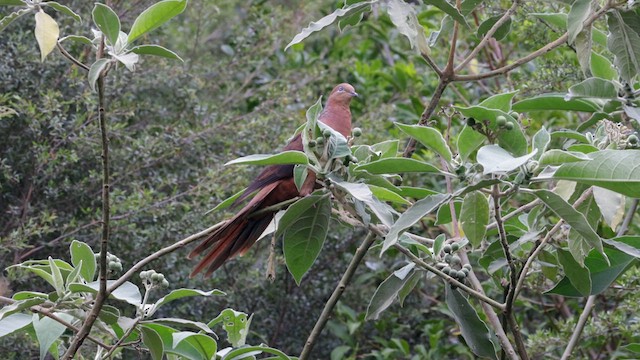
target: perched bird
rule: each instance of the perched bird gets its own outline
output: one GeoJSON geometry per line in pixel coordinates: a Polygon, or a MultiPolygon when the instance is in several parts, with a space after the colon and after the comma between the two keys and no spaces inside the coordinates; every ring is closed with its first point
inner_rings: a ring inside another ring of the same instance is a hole
{"type": "MultiPolygon", "coordinates": [[[[275,212],[269,212],[253,215],[259,211],[265,208],[299,196],[305,196],[312,192],[315,186],[316,178],[315,173],[309,173],[299,192],[293,178],[294,165],[273,165],[265,168],[236,201],[238,203],[257,191],[254,197],[235,215],[209,236],[188,255],[189,260],[203,253],[204,257],[192,271],[191,277],[206,269],[205,276],[209,276],[227,260],[239,253],[243,254],[252,246],[268,226],[274,216],[275,212]]],[[[326,105],[318,120],[346,137],[351,134],[351,114],[349,105],[352,98],[358,95],[350,84],[344,83],[336,86],[329,95],[326,105]]],[[[303,151],[302,136],[298,134],[283,149],[303,151]]]]}

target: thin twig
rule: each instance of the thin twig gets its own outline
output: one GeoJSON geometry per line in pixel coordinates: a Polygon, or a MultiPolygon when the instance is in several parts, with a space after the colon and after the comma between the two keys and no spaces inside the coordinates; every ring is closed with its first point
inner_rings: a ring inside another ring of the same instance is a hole
{"type": "Polygon", "coordinates": [[[86,65],[77,59],[73,56],[62,46],[60,42],[56,42],[57,48],[58,48],[62,55],[68,59],[73,63],[86,71],[90,71],[90,67],[86,65]]]}
{"type": "MultiPolygon", "coordinates": [[[[90,332],[108,295],[107,290],[107,256],[110,228],[110,196],[109,143],[106,120],[105,103],[105,91],[104,84],[105,72],[103,71],[99,76],[97,80],[98,102],[98,119],[101,132],[102,152],[102,232],[100,244],[99,271],[99,290],[94,302],[93,307],[84,322],[79,332],[77,333],[63,357],[64,360],[71,360],[76,354],[83,342],[90,332]]],[[[105,40],[103,35],[95,58],[99,59],[103,57],[105,46],[105,40]]]]}
{"type": "Polygon", "coordinates": [[[514,0],[512,5],[505,13],[489,30],[478,44],[472,51],[455,69],[456,73],[457,72],[461,71],[472,59],[476,57],[481,50],[486,46],[489,41],[500,27],[507,22],[516,10],[519,4],[519,0],[514,0]]]}
{"type": "Polygon", "coordinates": [[[337,286],[334,290],[330,298],[325,305],[322,312],[309,336],[301,353],[299,359],[304,360],[308,359],[318,337],[325,326],[333,310],[339,299],[354,275],[357,268],[376,238],[376,235],[372,232],[370,232],[363,241],[356,251],[346,270],[337,286]]]}

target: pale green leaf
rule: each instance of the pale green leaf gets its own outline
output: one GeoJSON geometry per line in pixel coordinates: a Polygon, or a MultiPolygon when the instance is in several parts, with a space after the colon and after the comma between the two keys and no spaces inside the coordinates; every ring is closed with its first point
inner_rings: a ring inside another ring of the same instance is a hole
{"type": "Polygon", "coordinates": [[[444,138],[440,132],[434,128],[425,126],[413,125],[414,126],[397,123],[394,124],[405,133],[414,138],[419,142],[428,148],[434,151],[444,158],[447,162],[451,162],[452,154],[444,138]]]}
{"type": "Polygon", "coordinates": [[[159,45],[139,45],[139,46],[132,47],[130,51],[136,54],[141,55],[150,55],[162,57],[176,60],[183,61],[181,57],[174,52],[170,50],[159,45]]]}
{"type": "Polygon", "coordinates": [[[141,36],[161,26],[169,20],[183,12],[187,5],[187,0],[162,0],[152,5],[141,13],[135,20],[128,37],[128,44],[132,43],[141,36]]]}
{"type": "Polygon", "coordinates": [[[41,9],[35,15],[35,20],[36,24],[35,29],[35,35],[41,54],[41,61],[44,61],[47,55],[51,53],[56,46],[59,36],[59,28],[57,22],[50,16],[41,9]]]}
{"type": "Polygon", "coordinates": [[[507,173],[514,170],[527,163],[537,153],[537,149],[535,149],[530,153],[526,155],[518,157],[514,157],[508,152],[497,145],[486,145],[478,150],[477,159],[478,163],[483,166],[483,174],[496,174],[507,173]]]}
{"type": "Polygon", "coordinates": [[[303,152],[291,150],[292,151],[285,151],[275,154],[256,154],[243,157],[227,162],[224,166],[237,164],[248,165],[274,165],[297,164],[308,164],[307,156],[303,152]]]}
{"type": "Polygon", "coordinates": [[[465,196],[462,205],[460,216],[460,222],[465,236],[474,247],[478,247],[485,236],[487,226],[489,222],[489,203],[485,195],[478,191],[474,191],[465,196]]]}

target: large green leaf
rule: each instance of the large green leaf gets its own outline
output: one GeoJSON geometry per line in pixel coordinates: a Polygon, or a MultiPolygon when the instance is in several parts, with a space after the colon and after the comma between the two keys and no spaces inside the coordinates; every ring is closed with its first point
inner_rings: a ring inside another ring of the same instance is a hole
{"type": "Polygon", "coordinates": [[[479,191],[475,191],[466,195],[463,201],[460,216],[461,225],[465,236],[474,247],[478,247],[485,236],[487,226],[489,222],[489,203],[486,197],[479,191]]]}
{"type": "Polygon", "coordinates": [[[170,50],[159,45],[139,45],[131,48],[131,52],[141,55],[150,55],[162,57],[177,60],[184,61],[181,57],[174,52],[170,50]]]}
{"type": "Polygon", "coordinates": [[[581,183],[599,186],[620,193],[629,197],[640,198],[640,153],[635,150],[603,150],[588,154],[593,160],[564,164],[554,173],[554,178],[575,181],[581,183]]]}
{"type": "Polygon", "coordinates": [[[457,143],[458,153],[463,160],[467,160],[474,151],[483,144],[486,140],[485,136],[479,133],[469,126],[465,125],[459,135],[458,134],[457,143]]]}
{"type": "Polygon", "coordinates": [[[94,280],[95,273],[97,266],[95,257],[92,249],[85,243],[75,240],[70,244],[70,249],[72,264],[77,267],[82,260],[82,269],[80,270],[80,274],[88,283],[94,280]]]}
{"type": "Polygon", "coordinates": [[[577,231],[590,245],[601,253],[603,253],[603,248],[601,239],[591,226],[583,214],[575,209],[558,195],[548,190],[536,190],[535,194],[544,204],[567,223],[571,226],[571,229],[577,231]]]}
{"type": "Polygon", "coordinates": [[[104,4],[96,3],[93,9],[92,13],[92,17],[94,22],[97,27],[105,36],[111,45],[113,46],[115,45],[119,35],[121,26],[119,18],[117,14],[108,6],[104,4]]]}
{"type": "Polygon", "coordinates": [[[592,77],[570,87],[567,97],[569,99],[581,97],[607,99],[617,99],[618,95],[618,90],[612,81],[594,77],[592,77]]]}
{"type": "Polygon", "coordinates": [[[568,278],[570,282],[582,296],[588,296],[591,292],[591,282],[589,270],[577,262],[572,254],[559,248],[557,251],[557,257],[564,271],[565,276],[568,278]]]}
{"type": "Polygon", "coordinates": [[[479,105],[488,108],[497,109],[506,112],[511,112],[511,103],[514,96],[516,95],[517,91],[510,91],[512,92],[507,92],[490,96],[490,97],[482,101],[479,105]]]}
{"type": "Polygon", "coordinates": [[[497,132],[497,143],[504,149],[517,156],[524,155],[527,151],[527,142],[519,123],[512,115],[502,110],[495,108],[491,108],[477,105],[468,107],[456,107],[466,118],[474,118],[476,122],[482,124],[487,123],[490,130],[497,132]],[[497,116],[504,116],[506,120],[514,125],[511,130],[501,129],[496,123],[497,116]]]}
{"type": "Polygon", "coordinates": [[[416,223],[426,215],[436,210],[440,205],[449,200],[451,196],[446,194],[429,195],[425,198],[417,201],[400,216],[397,220],[390,228],[386,236],[383,244],[381,253],[383,253],[397,242],[401,233],[416,223]]]}
{"type": "MultiPolygon", "coordinates": [[[[599,252],[593,249],[585,259],[585,265],[589,270],[591,277],[591,282],[592,286],[590,295],[595,295],[599,294],[608,288],[624,271],[635,259],[634,257],[616,249],[606,247],[604,251],[606,258],[602,256],[599,252]]],[[[567,277],[565,277],[547,292],[549,293],[572,297],[581,297],[582,295],[571,283],[567,277]]],[[[640,248],[640,237],[630,237],[625,240],[635,248],[640,248]]]]}
{"type": "Polygon", "coordinates": [[[1,319],[0,322],[0,338],[13,333],[19,331],[28,326],[32,323],[33,318],[29,315],[21,313],[16,313],[1,319]]]}
{"type": "Polygon", "coordinates": [[[334,23],[339,18],[351,15],[361,10],[361,8],[365,7],[377,2],[379,0],[370,0],[368,1],[359,2],[339,9],[315,22],[312,22],[298,34],[296,34],[289,44],[285,47],[285,52],[290,47],[302,41],[312,34],[334,23]]]}
{"type": "Polygon", "coordinates": [[[276,355],[274,357],[264,358],[266,360],[293,360],[298,358],[288,356],[280,350],[262,344],[257,346],[248,346],[231,350],[221,360],[235,360],[248,359],[255,358],[255,356],[265,353],[276,355]]]}
{"type": "Polygon", "coordinates": [[[217,289],[208,291],[204,291],[195,289],[188,289],[185,288],[173,290],[168,294],[161,298],[155,303],[152,306],[147,312],[148,316],[150,316],[160,307],[165,304],[175,300],[187,297],[199,296],[203,296],[208,297],[214,295],[219,296],[223,296],[227,294],[222,291],[217,289]]]}
{"type": "Polygon", "coordinates": [[[428,148],[434,151],[444,158],[447,162],[451,162],[452,154],[442,134],[436,129],[432,127],[413,125],[414,126],[397,123],[394,124],[400,128],[403,132],[412,137],[428,148]]]}
{"type": "Polygon", "coordinates": [[[618,250],[636,258],[640,258],[640,236],[630,236],[621,236],[610,239],[604,239],[602,241],[618,250]]]}
{"type": "Polygon", "coordinates": [[[412,274],[413,276],[415,264],[411,263],[394,272],[378,286],[367,308],[366,316],[366,320],[377,320],[382,312],[390,306],[398,297],[400,291],[411,277],[412,274]]]}
{"type": "Polygon", "coordinates": [[[575,40],[578,35],[583,30],[583,26],[584,21],[588,18],[591,12],[591,6],[592,0],[575,0],[572,5],[570,10],[568,14],[567,20],[568,44],[574,44],[575,40]]]}
{"type": "Polygon", "coordinates": [[[590,112],[596,112],[602,110],[602,105],[599,101],[591,99],[574,98],[570,99],[565,99],[565,94],[553,94],[543,94],[516,102],[513,106],[513,110],[521,112],[536,111],[559,110],[590,112]]]}
{"type": "Polygon", "coordinates": [[[135,20],[128,37],[128,43],[131,44],[138,38],[143,35],[161,26],[172,18],[183,12],[187,5],[187,0],[162,0],[152,5],[141,13],[135,20]]]}
{"type": "Polygon", "coordinates": [[[175,349],[180,349],[188,345],[188,348],[195,349],[198,353],[199,357],[193,360],[203,359],[210,360],[215,360],[216,357],[217,345],[216,341],[211,337],[204,334],[200,334],[192,332],[181,331],[179,332],[172,333],[172,347],[175,349]]]}
{"type": "Polygon", "coordinates": [[[147,327],[141,327],[142,337],[142,341],[149,350],[153,360],[162,360],[164,352],[164,345],[162,340],[159,334],[154,330],[147,327]]]}
{"type": "Polygon", "coordinates": [[[248,165],[275,165],[298,164],[308,164],[307,156],[302,151],[289,150],[291,151],[285,151],[275,154],[258,154],[250,155],[229,161],[224,165],[233,165],[237,164],[248,165]]]}
{"type": "Polygon", "coordinates": [[[609,80],[615,80],[618,78],[618,74],[612,63],[605,57],[595,52],[591,52],[591,72],[593,76],[604,79],[609,80]]]}
{"type": "Polygon", "coordinates": [[[612,10],[607,14],[608,20],[609,35],[607,39],[607,48],[615,55],[614,62],[622,79],[627,82],[632,82],[633,78],[640,72],[640,35],[631,27],[626,23],[620,11],[616,10],[612,10]]]}
{"type": "Polygon", "coordinates": [[[539,160],[539,166],[554,165],[561,165],[567,163],[592,160],[591,158],[584,154],[579,152],[569,151],[565,151],[557,149],[551,149],[542,155],[539,160]]]}
{"type": "MultiPolygon", "coordinates": [[[[33,314],[32,321],[36,336],[40,346],[40,360],[44,360],[54,342],[56,342],[67,328],[58,322],[48,317],[44,317],[40,318],[38,314],[33,314]]],[[[72,319],[70,315],[62,313],[56,313],[57,316],[68,321],[72,319]]]]}
{"type": "Polygon", "coordinates": [[[363,183],[355,183],[344,181],[336,176],[330,175],[329,178],[334,185],[339,188],[350,194],[355,200],[363,202],[378,218],[384,225],[389,226],[393,223],[393,214],[395,211],[388,205],[382,202],[373,196],[373,193],[367,185],[363,183]]]}
{"type": "MultiPolygon", "coordinates": [[[[127,281],[120,286],[111,293],[111,296],[116,299],[121,300],[133,305],[140,305],[142,301],[142,297],[138,288],[135,284],[127,281]]],[[[71,292],[84,292],[97,293],[99,289],[99,281],[95,281],[87,284],[76,283],[68,285],[71,292]]],[[[107,280],[107,288],[117,281],[115,280],[107,280]]]]}
{"type": "MultiPolygon", "coordinates": [[[[480,38],[484,37],[489,30],[496,24],[498,20],[502,18],[503,14],[501,14],[489,18],[481,23],[478,28],[477,32],[477,36],[480,38]]],[[[511,29],[511,25],[512,21],[509,17],[495,32],[493,36],[495,40],[499,41],[506,37],[509,33],[511,29]]]]}
{"type": "Polygon", "coordinates": [[[479,317],[475,309],[471,306],[466,298],[457,289],[453,289],[447,284],[445,294],[447,304],[455,320],[460,327],[461,333],[467,344],[476,356],[497,359],[495,352],[495,346],[491,339],[491,335],[487,326],[479,317]]]}
{"type": "Polygon", "coordinates": [[[280,220],[278,227],[278,234],[283,234],[283,250],[287,267],[298,285],[299,285],[302,278],[315,261],[321,250],[328,232],[328,227],[331,214],[331,201],[328,195],[311,195],[300,200],[290,206],[280,220]]]}
{"type": "Polygon", "coordinates": [[[238,311],[229,308],[223,310],[217,317],[207,324],[209,327],[213,327],[217,323],[221,322],[227,334],[228,341],[232,344],[233,347],[240,347],[245,345],[247,334],[248,336],[251,319],[246,313],[238,311]]]}

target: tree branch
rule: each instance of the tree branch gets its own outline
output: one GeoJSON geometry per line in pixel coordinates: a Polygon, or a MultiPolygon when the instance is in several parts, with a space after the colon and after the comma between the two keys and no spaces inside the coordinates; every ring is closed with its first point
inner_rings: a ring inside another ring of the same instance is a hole
{"type": "Polygon", "coordinates": [[[325,326],[333,310],[339,299],[354,275],[357,268],[376,238],[376,235],[372,232],[369,233],[358,248],[336,288],[334,290],[330,298],[325,305],[322,312],[309,336],[301,353],[299,359],[302,360],[307,360],[309,357],[317,339],[325,326]]]}

